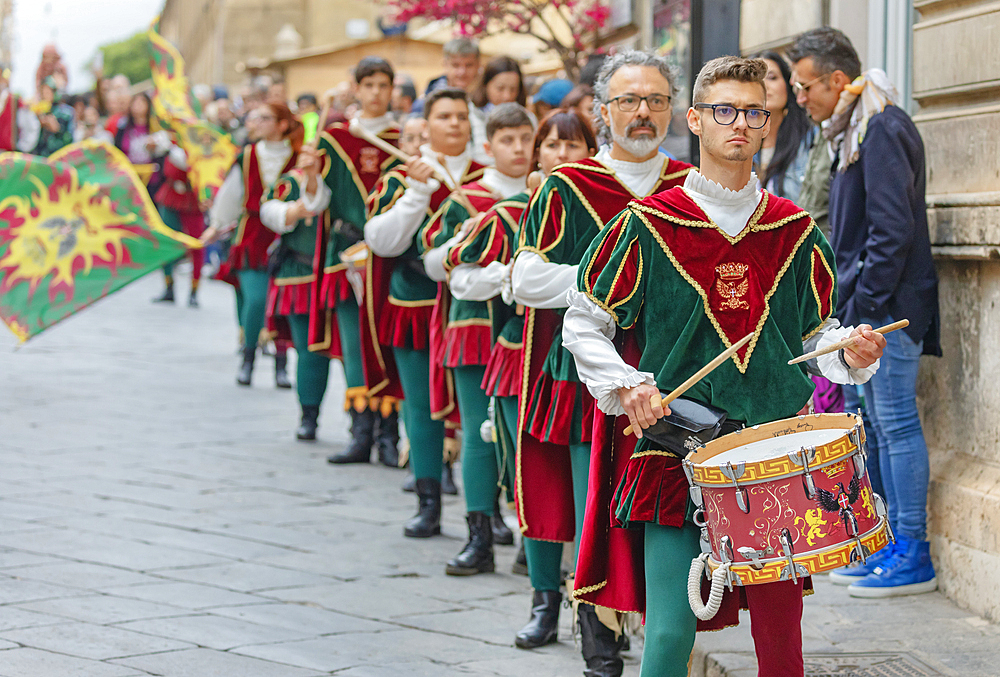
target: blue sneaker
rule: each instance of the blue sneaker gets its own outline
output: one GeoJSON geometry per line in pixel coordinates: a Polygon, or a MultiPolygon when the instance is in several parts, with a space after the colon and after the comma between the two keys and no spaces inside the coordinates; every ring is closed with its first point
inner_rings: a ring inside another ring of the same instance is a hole
{"type": "Polygon", "coordinates": [[[862,579],[874,571],[876,567],[882,565],[893,553],[896,546],[891,540],[885,547],[868,557],[865,563],[858,562],[829,572],[829,580],[836,585],[848,586],[862,579]]]}
{"type": "Polygon", "coordinates": [[[897,536],[897,543],[892,555],[871,573],[848,587],[848,592],[851,597],[874,598],[881,598],[924,593],[934,591],[937,587],[935,572],[931,561],[928,542],[903,539],[897,536]]]}

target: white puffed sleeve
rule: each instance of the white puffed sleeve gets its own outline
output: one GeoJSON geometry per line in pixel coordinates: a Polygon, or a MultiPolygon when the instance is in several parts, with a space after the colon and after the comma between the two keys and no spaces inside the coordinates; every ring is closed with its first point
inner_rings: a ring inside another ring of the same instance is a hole
{"type": "Polygon", "coordinates": [[[484,267],[471,264],[462,264],[453,269],[450,276],[449,285],[452,294],[456,299],[472,301],[487,301],[501,294],[502,281],[508,277],[509,265],[494,261],[484,267]]]}
{"type": "Polygon", "coordinates": [[[625,415],[617,390],[622,387],[631,388],[642,384],[655,385],[654,374],[639,371],[625,362],[615,348],[612,341],[616,332],[616,326],[611,315],[596,305],[583,293],[573,290],[567,293],[568,307],[564,315],[562,332],[563,346],[573,354],[579,376],[597,402],[598,409],[609,415],[625,415]]]}
{"type": "MultiPolygon", "coordinates": [[[[832,382],[844,385],[858,385],[866,383],[876,372],[880,364],[880,359],[869,367],[859,369],[850,367],[842,358],[840,350],[832,353],[815,358],[817,368],[821,375],[832,382]]],[[[824,324],[819,332],[809,341],[814,347],[809,350],[821,349],[847,338],[854,331],[854,326],[842,327],[836,318],[830,318],[824,324]]]]}
{"type": "Polygon", "coordinates": [[[547,262],[537,253],[530,251],[523,251],[516,255],[511,273],[513,297],[516,302],[532,308],[547,309],[555,309],[567,307],[566,295],[568,291],[577,289],[577,266],[547,262]]]}
{"type": "Polygon", "coordinates": [[[431,179],[425,183],[410,180],[408,186],[396,202],[386,211],[371,218],[364,226],[365,241],[375,255],[388,258],[401,255],[409,248],[414,236],[422,225],[433,194],[441,185],[437,180],[431,179]]]}

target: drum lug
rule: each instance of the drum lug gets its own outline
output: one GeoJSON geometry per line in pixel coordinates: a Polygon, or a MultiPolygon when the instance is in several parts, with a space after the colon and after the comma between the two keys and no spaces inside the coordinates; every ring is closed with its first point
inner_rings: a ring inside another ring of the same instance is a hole
{"type": "Polygon", "coordinates": [[[863,477],[866,471],[866,453],[859,448],[857,452],[853,457],[853,461],[855,470],[855,477],[863,477]]]}
{"type": "Polygon", "coordinates": [[[691,486],[689,489],[691,499],[695,505],[699,508],[703,508],[703,503],[702,488],[699,486],[691,486]]]}
{"type": "MultiPolygon", "coordinates": [[[[734,563],[733,544],[729,536],[723,536],[720,540],[720,556],[722,560],[721,564],[730,563],[734,563]]],[[[732,587],[734,582],[740,585],[743,585],[738,576],[730,570],[727,577],[726,584],[729,591],[732,592],[732,587]]]]}
{"type": "Polygon", "coordinates": [[[747,546],[745,546],[738,549],[738,552],[743,558],[751,561],[751,566],[758,571],[764,567],[764,563],[760,561],[760,558],[773,553],[773,549],[768,548],[767,550],[756,550],[747,546]]]}
{"type": "Polygon", "coordinates": [[[803,475],[803,486],[806,497],[810,500],[814,499],[816,492],[816,487],[815,482],[810,472],[808,472],[803,475]]]}
{"type": "Polygon", "coordinates": [[[783,528],[779,536],[779,541],[781,544],[783,553],[788,562],[788,566],[783,569],[780,577],[781,581],[789,579],[796,583],[799,575],[808,575],[808,572],[801,565],[797,565],[794,560],[794,550],[791,535],[787,528],[783,528]]]}
{"type": "Polygon", "coordinates": [[[882,496],[874,492],[872,492],[875,505],[876,515],[885,520],[886,527],[889,540],[894,544],[896,541],[891,525],[887,517],[887,506],[882,496]]]}
{"type": "Polygon", "coordinates": [[[691,461],[684,458],[681,462],[683,470],[688,481],[692,486],[694,485],[693,472],[693,465],[691,461]]]}
{"type": "Polygon", "coordinates": [[[851,551],[850,559],[851,563],[859,561],[863,564],[867,562],[867,557],[871,555],[871,551],[861,542],[860,538],[855,537],[856,546],[851,551]]]}
{"type": "Polygon", "coordinates": [[[747,490],[745,488],[737,486],[736,489],[736,501],[742,512],[749,515],[750,509],[747,490]]]}

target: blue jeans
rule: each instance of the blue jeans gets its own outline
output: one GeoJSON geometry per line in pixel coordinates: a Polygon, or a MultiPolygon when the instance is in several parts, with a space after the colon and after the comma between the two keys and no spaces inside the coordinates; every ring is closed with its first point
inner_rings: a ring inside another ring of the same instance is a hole
{"type": "MultiPolygon", "coordinates": [[[[915,343],[903,330],[886,335],[887,344],[877,373],[863,386],[865,423],[869,449],[869,476],[874,490],[883,495],[887,502],[890,522],[897,534],[911,540],[926,541],[926,507],[929,476],[928,452],[916,406],[916,383],[923,342],[915,343]]],[[[845,391],[845,411],[856,411],[861,404],[857,388],[846,386],[845,391]]],[[[885,318],[882,323],[889,323],[892,319],[885,318]]]]}

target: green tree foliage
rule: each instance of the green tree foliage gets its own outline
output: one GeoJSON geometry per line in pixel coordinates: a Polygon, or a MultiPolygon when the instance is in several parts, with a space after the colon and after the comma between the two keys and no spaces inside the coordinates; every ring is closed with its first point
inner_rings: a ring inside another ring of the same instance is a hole
{"type": "Polygon", "coordinates": [[[103,72],[105,78],[110,78],[120,74],[127,75],[131,83],[135,84],[151,78],[151,73],[147,43],[148,39],[146,31],[141,31],[121,41],[100,46],[99,49],[103,56],[104,65],[103,72]]]}

